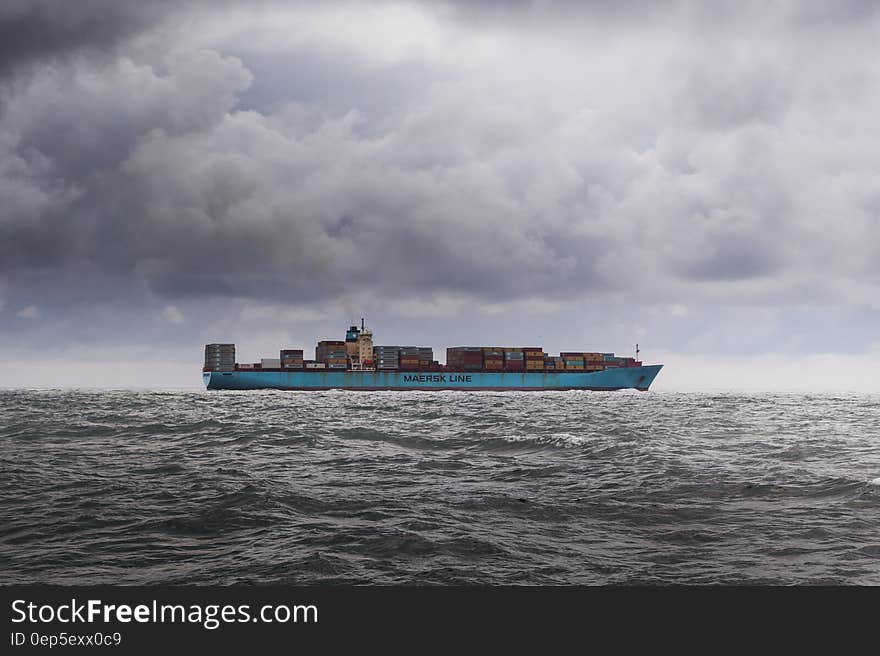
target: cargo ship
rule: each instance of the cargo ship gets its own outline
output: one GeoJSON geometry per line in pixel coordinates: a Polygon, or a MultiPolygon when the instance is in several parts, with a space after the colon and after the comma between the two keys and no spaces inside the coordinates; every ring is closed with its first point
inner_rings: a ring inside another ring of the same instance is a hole
{"type": "Polygon", "coordinates": [[[628,389],[647,391],[663,365],[645,365],[638,359],[639,350],[636,344],[636,357],[620,357],[608,352],[567,351],[552,357],[539,347],[466,346],[446,348],[446,364],[434,360],[433,347],[373,345],[373,333],[361,322],[361,326],[350,325],[343,340],[323,340],[318,342],[314,359],[305,359],[303,349],[281,349],[278,358],[264,358],[258,363],[236,363],[235,345],[230,343],[206,344],[203,380],[208,390],[249,390],[268,389],[313,391],[334,389],[375,391],[386,390],[538,391],[559,390],[583,390],[606,391],[628,389]]]}

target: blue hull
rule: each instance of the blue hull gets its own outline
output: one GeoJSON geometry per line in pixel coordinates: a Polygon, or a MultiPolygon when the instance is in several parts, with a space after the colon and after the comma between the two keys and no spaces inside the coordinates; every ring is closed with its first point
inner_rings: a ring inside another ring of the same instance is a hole
{"type": "Polygon", "coordinates": [[[505,391],[590,390],[648,389],[663,365],[651,365],[639,367],[615,368],[597,372],[538,372],[526,373],[504,372],[464,372],[458,373],[438,372],[358,371],[259,371],[203,372],[203,380],[208,390],[246,390],[269,389],[294,390],[460,390],[464,391],[485,390],[505,391]]]}

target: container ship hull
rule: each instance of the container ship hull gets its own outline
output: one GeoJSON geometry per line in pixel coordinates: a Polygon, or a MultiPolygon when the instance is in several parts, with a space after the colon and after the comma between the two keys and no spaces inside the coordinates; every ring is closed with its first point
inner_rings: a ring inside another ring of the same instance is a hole
{"type": "Polygon", "coordinates": [[[400,391],[422,390],[427,391],[451,390],[470,391],[548,391],[578,390],[611,391],[625,389],[647,390],[663,365],[612,368],[593,372],[561,371],[555,372],[412,371],[323,370],[319,371],[259,370],[212,371],[203,372],[204,382],[208,390],[250,390],[267,389],[313,391],[337,389],[348,390],[377,391],[389,390],[400,391]]]}

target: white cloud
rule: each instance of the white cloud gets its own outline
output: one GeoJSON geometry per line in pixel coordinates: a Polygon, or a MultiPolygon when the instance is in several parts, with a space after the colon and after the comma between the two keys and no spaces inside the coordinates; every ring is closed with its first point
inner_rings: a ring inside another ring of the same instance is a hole
{"type": "Polygon", "coordinates": [[[179,324],[184,323],[185,319],[181,311],[175,305],[168,305],[163,308],[162,313],[163,318],[167,321],[174,324],[179,324]]]}
{"type": "Polygon", "coordinates": [[[16,313],[16,316],[23,319],[38,319],[40,316],[40,312],[37,306],[31,305],[22,309],[16,313]]]}

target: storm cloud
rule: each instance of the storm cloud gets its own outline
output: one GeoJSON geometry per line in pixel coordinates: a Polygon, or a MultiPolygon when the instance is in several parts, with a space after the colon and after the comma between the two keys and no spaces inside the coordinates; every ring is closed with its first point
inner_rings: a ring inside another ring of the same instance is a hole
{"type": "Polygon", "coordinates": [[[0,329],[11,348],[24,353],[49,340],[64,349],[90,343],[186,346],[276,323],[263,339],[287,339],[295,326],[309,332],[366,313],[402,327],[429,316],[435,325],[422,341],[444,339],[463,316],[476,336],[496,334],[498,322],[564,340],[549,327],[575,319],[594,325],[582,336],[628,344],[649,334],[665,352],[852,352],[876,350],[880,293],[880,64],[874,54],[880,18],[873,3],[744,3],[734,7],[696,3],[487,2],[483,3],[119,3],[12,2],[0,14],[0,222],[0,329]],[[831,337],[824,320],[831,314],[854,322],[846,335],[831,337]]]}

